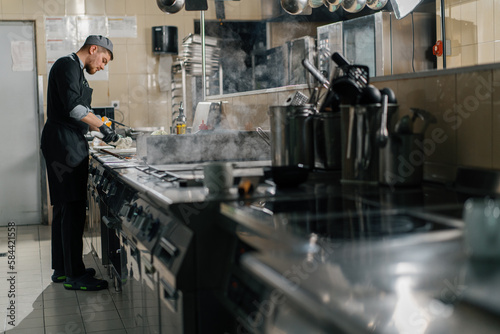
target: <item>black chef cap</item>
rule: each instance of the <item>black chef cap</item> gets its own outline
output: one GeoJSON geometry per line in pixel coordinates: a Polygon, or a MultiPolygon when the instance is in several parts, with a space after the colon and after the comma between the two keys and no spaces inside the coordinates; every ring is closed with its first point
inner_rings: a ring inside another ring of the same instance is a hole
{"type": "Polygon", "coordinates": [[[99,35],[91,35],[89,36],[88,36],[84,44],[85,45],[95,45],[103,47],[110,51],[111,56],[111,60],[113,60],[113,45],[111,41],[107,38],[103,36],[99,35]]]}

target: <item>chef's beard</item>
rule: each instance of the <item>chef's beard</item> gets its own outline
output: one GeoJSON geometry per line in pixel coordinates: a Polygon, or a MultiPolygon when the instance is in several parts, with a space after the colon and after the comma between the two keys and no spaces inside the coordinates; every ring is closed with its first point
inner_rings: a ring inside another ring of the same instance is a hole
{"type": "Polygon", "coordinates": [[[98,70],[97,68],[91,68],[90,66],[86,66],[88,67],[85,67],[86,72],[91,75],[95,74],[98,70]]]}

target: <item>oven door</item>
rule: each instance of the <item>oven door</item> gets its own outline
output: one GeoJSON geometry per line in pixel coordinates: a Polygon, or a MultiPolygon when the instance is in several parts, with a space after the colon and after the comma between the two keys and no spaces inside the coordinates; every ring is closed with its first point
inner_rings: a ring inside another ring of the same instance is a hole
{"type": "Polygon", "coordinates": [[[160,309],[161,329],[161,333],[181,334],[184,333],[183,318],[183,311],[184,307],[183,302],[183,293],[179,290],[175,289],[171,284],[169,284],[165,278],[160,276],[159,279],[159,289],[160,309]]]}
{"type": "Polygon", "coordinates": [[[141,282],[141,278],[140,255],[136,245],[132,237],[127,236],[125,233],[121,233],[121,248],[123,253],[121,254],[122,264],[121,276],[122,286],[122,300],[124,304],[124,308],[119,312],[122,318],[128,334],[143,334],[143,327],[144,323],[143,318],[143,302],[141,282]]]}
{"type": "Polygon", "coordinates": [[[149,259],[151,258],[151,253],[146,253],[141,257],[142,273],[143,300],[144,314],[144,334],[159,334],[160,332],[159,296],[158,289],[159,291],[158,282],[158,273],[149,259]]]}
{"type": "MultiPolygon", "coordinates": [[[[119,232],[121,225],[121,219],[112,215],[108,207],[103,202],[102,207],[107,211],[101,211],[102,215],[100,224],[101,258],[103,265],[109,265],[108,269],[111,278],[121,277],[121,257],[120,236],[119,232]]],[[[120,292],[120,285],[118,280],[118,284],[115,284],[115,288],[120,292]]]]}
{"type": "Polygon", "coordinates": [[[99,254],[100,252],[97,241],[98,234],[100,234],[100,219],[101,215],[100,208],[100,201],[98,193],[92,185],[89,189],[89,197],[88,202],[89,207],[88,230],[88,234],[90,241],[90,245],[94,254],[99,254]]]}

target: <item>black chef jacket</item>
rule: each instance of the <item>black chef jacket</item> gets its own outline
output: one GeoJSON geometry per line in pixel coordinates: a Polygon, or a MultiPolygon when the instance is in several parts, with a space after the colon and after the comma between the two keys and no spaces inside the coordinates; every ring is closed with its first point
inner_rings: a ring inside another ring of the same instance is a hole
{"type": "Polygon", "coordinates": [[[78,105],[86,107],[90,110],[92,90],[89,86],[77,55],[73,54],[58,59],[51,68],[48,81],[47,96],[47,121],[42,132],[41,147],[47,166],[51,203],[54,205],[79,200],[84,200],[86,196],[86,189],[88,173],[88,153],[89,147],[85,135],[90,127],[85,123],[70,116],[70,112],[78,105]]]}

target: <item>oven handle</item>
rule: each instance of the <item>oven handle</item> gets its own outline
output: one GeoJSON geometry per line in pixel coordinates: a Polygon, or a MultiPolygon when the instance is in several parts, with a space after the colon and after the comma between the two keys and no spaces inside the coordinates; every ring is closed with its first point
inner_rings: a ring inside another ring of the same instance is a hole
{"type": "Polygon", "coordinates": [[[121,220],[117,218],[109,218],[106,216],[102,216],[102,220],[108,229],[118,229],[120,228],[121,220]]]}
{"type": "Polygon", "coordinates": [[[145,257],[141,257],[141,261],[144,265],[144,274],[142,277],[146,285],[148,285],[151,290],[154,290],[154,277],[156,270],[152,263],[147,259],[145,257]]]}
{"type": "Polygon", "coordinates": [[[160,294],[161,301],[169,308],[174,312],[177,312],[177,301],[179,296],[177,290],[166,281],[162,278],[161,277],[160,282],[161,288],[162,290],[160,294]]]}
{"type": "Polygon", "coordinates": [[[176,256],[178,252],[178,248],[174,245],[168,240],[164,237],[163,236],[160,240],[160,245],[166,252],[170,254],[171,258],[172,257],[176,256]]]}

